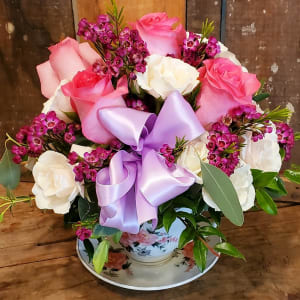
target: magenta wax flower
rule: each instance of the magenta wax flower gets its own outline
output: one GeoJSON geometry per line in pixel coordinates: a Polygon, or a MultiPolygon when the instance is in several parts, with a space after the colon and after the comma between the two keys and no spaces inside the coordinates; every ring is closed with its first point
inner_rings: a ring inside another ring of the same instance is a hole
{"type": "Polygon", "coordinates": [[[22,161],[22,159],[20,155],[15,155],[12,159],[15,164],[20,164],[22,161]]]}
{"type": "Polygon", "coordinates": [[[72,144],[74,141],[75,143],[76,137],[70,132],[66,132],[64,135],[64,141],[70,144],[72,144]]]}
{"type": "Polygon", "coordinates": [[[119,140],[115,139],[112,141],[111,140],[110,147],[115,150],[120,150],[122,146],[122,144],[119,140]]]}
{"type": "Polygon", "coordinates": [[[72,165],[76,164],[78,161],[79,156],[78,155],[76,152],[73,151],[68,154],[69,163],[72,165]]]}
{"type": "Polygon", "coordinates": [[[294,146],[295,142],[294,136],[294,132],[292,128],[286,123],[282,122],[277,122],[279,123],[275,123],[276,127],[276,133],[278,138],[278,142],[281,147],[285,150],[285,156],[284,160],[287,161],[291,158],[291,151],[294,146]]]}
{"type": "Polygon", "coordinates": [[[87,228],[82,227],[78,229],[77,228],[76,233],[77,237],[82,241],[84,241],[86,239],[90,238],[91,234],[92,236],[92,231],[91,229],[87,229],[87,228]]]}
{"type": "Polygon", "coordinates": [[[175,158],[173,154],[173,150],[168,144],[164,144],[160,150],[160,154],[165,158],[165,162],[166,164],[169,168],[173,167],[173,166],[175,162],[175,158]]]}

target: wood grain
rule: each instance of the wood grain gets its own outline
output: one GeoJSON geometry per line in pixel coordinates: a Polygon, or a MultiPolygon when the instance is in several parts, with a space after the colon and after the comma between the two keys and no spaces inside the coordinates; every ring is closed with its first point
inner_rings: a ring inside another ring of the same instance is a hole
{"type": "Polygon", "coordinates": [[[187,0],[187,27],[188,31],[197,32],[197,33],[201,32],[202,22],[206,20],[206,17],[210,21],[215,21],[215,28],[214,35],[218,40],[220,37],[220,22],[221,4],[222,0],[211,1],[203,0],[187,0]]]}
{"type": "MultiPolygon", "coordinates": [[[[130,0],[117,0],[117,4],[120,8],[124,5],[124,16],[126,22],[134,22],[141,17],[146,14],[156,12],[167,12],[169,17],[178,17],[181,23],[185,26],[186,20],[186,0],[151,0],[153,1],[145,0],[134,1],[130,0]]],[[[73,0],[73,5],[75,13],[75,21],[79,20],[84,17],[91,21],[95,21],[98,15],[106,12],[106,8],[109,1],[97,0],[73,0]]]]}
{"type": "MultiPolygon", "coordinates": [[[[236,227],[224,219],[222,226],[222,230],[229,239],[247,258],[247,263],[230,257],[222,256],[216,266],[203,277],[187,285],[174,289],[156,292],[143,292],[131,291],[111,286],[94,278],[81,264],[75,254],[74,232],[64,229],[61,216],[49,212],[44,213],[26,204],[20,204],[13,209],[14,216],[7,215],[4,222],[0,226],[0,299],[110,299],[122,300],[137,299],[151,300],[156,299],[194,300],[203,299],[288,299],[300,299],[300,279],[298,275],[300,268],[300,205],[296,205],[298,198],[287,198],[286,202],[295,202],[287,207],[281,207],[277,216],[266,215],[263,211],[245,213],[245,223],[243,227],[236,227]]],[[[32,183],[21,183],[16,192],[17,195],[30,194],[32,183]]],[[[295,184],[287,184],[289,192],[295,192],[295,184]]],[[[4,195],[4,190],[0,188],[0,195],[4,195]]]]}
{"type": "Polygon", "coordinates": [[[0,103],[0,157],[3,151],[3,143],[6,131],[13,134],[22,126],[29,122],[33,117],[41,111],[42,104],[45,100],[41,94],[39,80],[35,69],[36,65],[41,63],[48,59],[49,53],[47,49],[50,45],[56,43],[65,36],[74,36],[74,27],[71,0],[45,0],[41,1],[37,0],[19,0],[15,1],[7,0],[2,0],[0,3],[0,80],[1,84],[0,103]]]}
{"type": "MultiPolygon", "coordinates": [[[[246,66],[250,72],[256,73],[259,79],[266,79],[271,96],[266,105],[273,108],[279,105],[285,107],[289,102],[294,106],[295,113],[291,123],[296,132],[300,130],[300,120],[299,116],[300,108],[300,89],[299,85],[300,73],[300,41],[299,37],[300,29],[300,20],[299,16],[300,4],[299,0],[285,0],[287,1],[271,0],[254,1],[248,0],[227,0],[226,37],[226,44],[232,52],[236,53],[242,64],[246,66]]],[[[292,162],[300,164],[300,144],[298,143],[293,151],[292,162]]]]}

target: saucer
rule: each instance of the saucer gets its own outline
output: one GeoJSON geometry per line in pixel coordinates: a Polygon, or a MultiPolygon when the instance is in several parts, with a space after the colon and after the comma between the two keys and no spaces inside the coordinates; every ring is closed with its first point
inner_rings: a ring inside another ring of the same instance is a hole
{"type": "MultiPolygon", "coordinates": [[[[93,267],[92,263],[90,263],[82,241],[78,240],[77,241],[76,249],[80,260],[87,270],[100,279],[110,284],[120,287],[133,290],[151,291],[167,289],[183,285],[188,283],[202,276],[212,268],[218,260],[218,257],[214,256],[209,250],[207,254],[207,262],[205,270],[202,273],[195,264],[193,259],[186,257],[183,250],[175,250],[170,258],[158,264],[144,264],[134,260],[127,255],[127,253],[121,245],[117,244],[110,250],[109,262],[100,274],[96,273],[93,267]]],[[[208,244],[213,247],[221,240],[215,236],[210,236],[208,242],[208,244]]],[[[90,241],[92,242],[95,249],[98,242],[91,239],[90,241]]]]}

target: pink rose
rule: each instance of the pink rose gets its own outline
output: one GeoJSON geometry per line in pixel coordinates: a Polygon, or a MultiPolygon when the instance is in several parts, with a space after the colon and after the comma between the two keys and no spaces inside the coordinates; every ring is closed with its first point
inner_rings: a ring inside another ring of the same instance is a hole
{"type": "Polygon", "coordinates": [[[116,90],[114,88],[112,84],[110,76],[101,77],[90,69],[77,73],[73,80],[62,87],[62,90],[65,95],[71,97],[72,106],[78,114],[81,121],[83,135],[88,139],[96,143],[103,144],[110,143],[115,137],[108,131],[107,131],[98,119],[98,110],[105,107],[112,107],[116,106],[121,107],[126,107],[126,105],[122,95],[127,94],[128,92],[127,80],[125,76],[119,80],[116,90]]]}
{"type": "Polygon", "coordinates": [[[71,38],[67,38],[59,43],[53,46],[49,47],[50,53],[49,60],[37,66],[37,71],[40,79],[41,85],[41,90],[43,95],[48,98],[52,97],[54,93],[60,82],[65,79],[68,80],[72,80],[72,79],[78,71],[84,70],[93,64],[95,61],[100,59],[100,56],[90,47],[88,43],[82,43],[80,44],[75,40],[71,38]]]}
{"type": "Polygon", "coordinates": [[[168,18],[167,13],[151,13],[144,16],[133,24],[133,28],[137,29],[141,37],[146,43],[150,54],[158,54],[164,56],[168,54],[172,54],[179,58],[180,52],[180,47],[183,43],[184,38],[186,37],[186,33],[182,25],[180,24],[174,29],[173,25],[179,21],[179,18],[168,18]]]}
{"type": "Polygon", "coordinates": [[[216,122],[230,110],[241,105],[252,105],[252,96],[260,88],[260,83],[257,79],[255,74],[252,74],[242,71],[242,67],[232,63],[229,59],[223,58],[217,58],[215,59],[209,59],[204,61],[204,66],[199,69],[200,74],[199,79],[202,84],[200,92],[197,99],[197,104],[200,108],[196,112],[197,117],[203,126],[207,127],[208,124],[216,122]]]}

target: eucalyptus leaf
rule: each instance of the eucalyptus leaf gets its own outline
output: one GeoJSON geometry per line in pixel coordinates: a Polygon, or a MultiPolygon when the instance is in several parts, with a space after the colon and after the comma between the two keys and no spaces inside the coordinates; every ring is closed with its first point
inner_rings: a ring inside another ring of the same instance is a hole
{"type": "Polygon", "coordinates": [[[270,195],[263,189],[257,189],[256,192],[256,199],[259,206],[267,213],[272,215],[276,215],[277,213],[277,208],[275,203],[270,195]]]}
{"type": "Polygon", "coordinates": [[[231,244],[227,242],[222,242],[224,243],[219,243],[215,245],[214,249],[219,252],[228,255],[245,260],[245,259],[244,255],[231,244]]]}
{"type": "Polygon", "coordinates": [[[181,249],[190,241],[194,239],[195,233],[194,229],[191,227],[187,227],[181,234],[179,239],[178,248],[181,249]]]}
{"type": "Polygon", "coordinates": [[[119,229],[108,227],[102,226],[99,224],[98,224],[94,227],[93,232],[91,238],[96,239],[107,236],[110,236],[116,234],[119,230],[119,229]]]}
{"type": "Polygon", "coordinates": [[[205,163],[201,161],[201,167],[203,179],[203,185],[205,189],[219,208],[230,221],[235,225],[240,226],[243,224],[244,220],[243,212],[235,189],[231,181],[227,175],[219,169],[209,164],[205,163]]]}
{"type": "Polygon", "coordinates": [[[207,251],[207,247],[199,240],[195,240],[194,243],[193,253],[196,264],[202,272],[205,270],[206,266],[207,251]]]}
{"type": "Polygon", "coordinates": [[[175,220],[176,218],[176,214],[174,210],[175,209],[169,209],[164,213],[163,218],[163,225],[166,231],[169,232],[169,230],[171,226],[175,220]]]}
{"type": "Polygon", "coordinates": [[[20,169],[20,165],[16,164],[12,161],[12,154],[7,148],[4,153],[0,162],[0,184],[4,186],[6,188],[11,190],[15,189],[18,185],[20,181],[20,176],[21,172],[20,169]]]}
{"type": "Polygon", "coordinates": [[[85,249],[86,253],[88,254],[89,262],[91,262],[93,258],[94,253],[94,249],[93,245],[89,239],[85,239],[83,242],[85,249]]]}
{"type": "Polygon", "coordinates": [[[97,273],[100,274],[103,268],[104,264],[108,261],[109,243],[105,238],[103,241],[101,241],[97,247],[95,253],[94,251],[93,262],[94,268],[97,273]]]}

